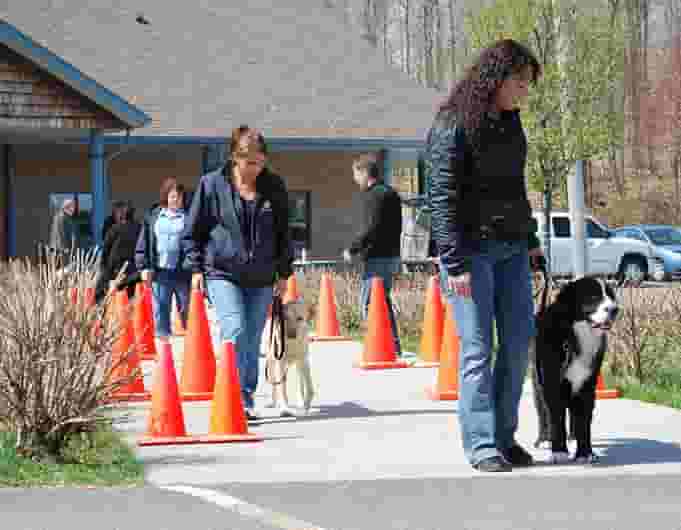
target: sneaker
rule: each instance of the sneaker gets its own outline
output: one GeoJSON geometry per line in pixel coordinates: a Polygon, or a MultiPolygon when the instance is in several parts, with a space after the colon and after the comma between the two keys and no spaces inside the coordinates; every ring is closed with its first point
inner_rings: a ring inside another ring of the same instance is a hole
{"type": "Polygon", "coordinates": [[[527,467],[534,464],[533,457],[523,448],[519,444],[514,444],[511,448],[500,451],[506,461],[513,466],[520,467],[527,467]]]}
{"type": "Polygon", "coordinates": [[[477,463],[473,465],[474,469],[483,472],[507,472],[512,470],[511,466],[503,457],[499,456],[492,457],[486,458],[477,463]]]}

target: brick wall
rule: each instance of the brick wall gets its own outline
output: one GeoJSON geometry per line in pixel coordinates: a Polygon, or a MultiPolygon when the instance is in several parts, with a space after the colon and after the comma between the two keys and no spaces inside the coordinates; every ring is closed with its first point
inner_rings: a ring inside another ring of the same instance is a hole
{"type": "MultiPolygon", "coordinates": [[[[360,211],[357,200],[359,191],[352,178],[351,163],[357,153],[313,152],[272,153],[270,160],[273,169],[281,174],[290,190],[311,191],[311,247],[308,254],[312,258],[338,259],[360,227],[360,211]]],[[[90,175],[86,149],[82,147],[17,146],[17,173],[15,189],[17,209],[17,255],[31,255],[37,241],[47,242],[51,220],[49,208],[49,194],[60,192],[90,192],[90,175]]],[[[168,176],[175,176],[191,190],[197,185],[201,170],[201,151],[199,146],[162,146],[138,148],[123,153],[107,164],[111,183],[111,200],[130,199],[137,209],[140,220],[143,211],[158,200],[158,192],[161,181],[168,176]]]]}
{"type": "MultiPolygon", "coordinates": [[[[91,185],[86,148],[37,146],[17,146],[15,189],[17,233],[17,256],[33,254],[36,242],[47,242],[51,220],[49,205],[49,193],[70,192],[90,193],[91,185]]],[[[200,148],[191,146],[174,146],[125,152],[108,164],[108,171],[111,181],[111,200],[130,199],[137,209],[140,220],[143,211],[158,200],[160,182],[167,176],[176,176],[184,185],[194,188],[200,175],[200,148]]]]}
{"type": "Polygon", "coordinates": [[[311,191],[311,247],[308,254],[311,259],[339,259],[343,249],[347,247],[361,226],[361,212],[357,201],[359,190],[352,178],[352,161],[358,153],[319,152],[290,153],[274,153],[270,156],[272,168],[284,178],[290,190],[311,191]]]}

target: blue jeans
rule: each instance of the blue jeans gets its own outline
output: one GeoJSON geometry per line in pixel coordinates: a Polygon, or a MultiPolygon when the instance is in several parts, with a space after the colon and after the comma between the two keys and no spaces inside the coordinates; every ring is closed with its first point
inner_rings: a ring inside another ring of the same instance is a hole
{"type": "Polygon", "coordinates": [[[171,335],[172,295],[176,294],[178,305],[178,309],[185,325],[187,317],[189,304],[190,286],[191,279],[187,274],[169,270],[156,270],[152,282],[153,304],[153,308],[156,336],[165,338],[171,335]]]}
{"type": "Polygon", "coordinates": [[[401,348],[398,329],[395,318],[390,294],[393,280],[393,276],[399,272],[400,262],[399,256],[392,258],[369,258],[365,263],[360,295],[360,313],[363,320],[367,319],[370,300],[371,288],[371,279],[374,277],[379,277],[383,279],[383,283],[388,311],[396,354],[401,356],[401,348]]]}
{"type": "Polygon", "coordinates": [[[441,268],[442,290],[453,310],[461,345],[459,363],[459,414],[464,451],[467,459],[474,465],[484,459],[498,455],[500,450],[508,449],[515,443],[514,438],[518,423],[518,409],[528,363],[529,343],[535,332],[533,303],[527,243],[486,240],[481,243],[480,252],[471,257],[471,298],[464,298],[448,290],[446,269],[441,268]],[[492,368],[492,327],[496,321],[498,344],[495,363],[492,368]]]}
{"type": "Polygon", "coordinates": [[[258,384],[260,347],[261,338],[267,317],[268,309],[272,301],[273,293],[273,286],[252,288],[243,287],[224,279],[216,279],[206,278],[206,289],[217,314],[221,342],[233,342],[236,350],[238,371],[243,400],[245,408],[252,408],[254,404],[253,396],[258,384]]]}

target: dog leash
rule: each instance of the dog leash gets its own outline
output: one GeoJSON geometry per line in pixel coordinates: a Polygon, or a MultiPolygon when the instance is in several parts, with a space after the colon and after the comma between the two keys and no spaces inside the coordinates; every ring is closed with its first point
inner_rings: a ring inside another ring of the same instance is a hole
{"type": "Polygon", "coordinates": [[[538,309],[535,315],[537,319],[543,315],[547,307],[550,292],[553,287],[553,281],[548,273],[545,258],[539,257],[536,262],[532,264],[532,270],[539,273],[542,279],[542,284],[543,284],[539,298],[540,299],[538,309]]]}
{"type": "Polygon", "coordinates": [[[276,361],[282,361],[286,355],[286,325],[284,313],[285,309],[280,296],[275,295],[272,301],[269,332],[268,348],[265,366],[265,377],[268,382],[273,385],[278,385],[286,382],[287,370],[286,363],[283,363],[282,376],[279,381],[274,381],[272,375],[272,369],[271,364],[276,361]]]}

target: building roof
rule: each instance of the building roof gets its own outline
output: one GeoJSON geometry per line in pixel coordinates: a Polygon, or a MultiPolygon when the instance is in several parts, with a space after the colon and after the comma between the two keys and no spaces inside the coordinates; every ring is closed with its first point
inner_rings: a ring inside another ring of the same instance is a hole
{"type": "Polygon", "coordinates": [[[9,49],[20,57],[24,58],[37,67],[53,76],[82,96],[107,111],[119,120],[117,129],[139,127],[151,122],[151,118],[135,107],[114,94],[105,87],[88,78],[75,68],[19,31],[12,25],[0,19],[0,51],[9,49]]]}
{"type": "Polygon", "coordinates": [[[440,96],[435,90],[423,88],[400,71],[386,64],[380,52],[359,37],[359,33],[344,24],[342,14],[318,0],[297,0],[293,3],[279,0],[193,0],[189,2],[169,2],[162,0],[34,0],[12,3],[0,11],[0,17],[92,79],[151,116],[153,123],[137,131],[136,135],[166,135],[212,137],[227,137],[233,127],[245,122],[263,130],[268,137],[361,137],[424,138],[440,96]]]}

